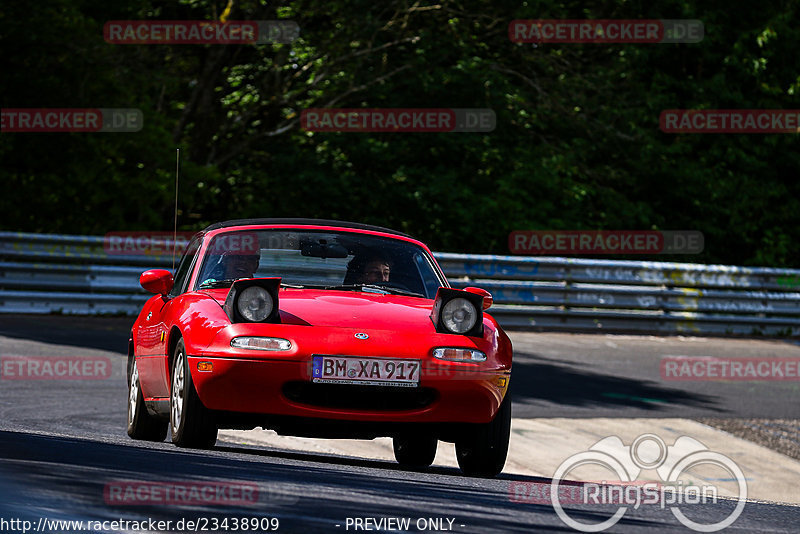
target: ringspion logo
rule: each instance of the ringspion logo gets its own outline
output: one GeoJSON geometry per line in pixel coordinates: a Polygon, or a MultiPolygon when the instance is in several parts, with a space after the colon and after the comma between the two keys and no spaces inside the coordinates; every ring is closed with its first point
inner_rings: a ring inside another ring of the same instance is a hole
{"type": "MultiPolygon", "coordinates": [[[[592,482],[591,481],[577,482],[561,481],[558,486],[558,494],[556,498],[562,504],[585,504],[591,502],[600,492],[606,492],[609,497],[601,504],[623,504],[626,491],[630,494],[631,490],[626,489],[631,486],[652,489],[658,492],[662,484],[658,481],[614,481],[604,480],[592,482]]],[[[550,493],[552,486],[551,482],[512,481],[509,485],[509,498],[511,502],[548,505],[552,503],[552,497],[550,493]]],[[[595,503],[599,504],[596,499],[595,503]]]]}
{"type": "Polygon", "coordinates": [[[25,132],[32,133],[55,132],[139,132],[143,126],[143,115],[140,109],[125,108],[5,108],[0,110],[0,129],[3,133],[10,132],[25,132]]]}
{"type": "Polygon", "coordinates": [[[656,434],[641,434],[628,446],[617,436],[609,436],[595,443],[587,450],[573,455],[560,464],[553,476],[549,493],[551,504],[562,522],[576,530],[583,532],[600,532],[615,526],[630,508],[637,509],[643,506],[651,506],[670,511],[679,522],[688,528],[700,532],[715,532],[730,526],[738,518],[745,506],[747,497],[747,480],[741,469],[731,458],[711,450],[699,441],[688,436],[679,436],[671,446],[656,434]],[[723,477],[711,480],[735,482],[736,503],[725,517],[715,522],[701,522],[688,518],[680,508],[698,504],[710,506],[718,503],[720,491],[717,485],[691,481],[692,470],[700,466],[722,472],[723,477]],[[567,493],[567,503],[572,503],[579,497],[583,504],[617,505],[615,512],[605,519],[600,513],[587,516],[580,512],[564,510],[561,487],[572,471],[588,467],[606,470],[617,483],[584,483],[581,491],[567,493]],[[654,470],[659,478],[658,482],[636,483],[643,471],[654,470]],[[683,483],[689,477],[690,483],[683,483]]]}
{"type": "Polygon", "coordinates": [[[662,111],[659,120],[660,130],[665,133],[760,133],[764,134],[773,133],[800,133],[800,110],[688,110],[675,109],[662,111]]]}
{"type": "Polygon", "coordinates": [[[702,21],[685,19],[659,20],[588,19],[535,19],[533,20],[514,20],[509,25],[508,31],[510,41],[518,43],[585,43],[602,44],[625,43],[639,44],[662,43],[696,43],[702,41],[704,34],[704,26],[702,21]]]}
{"type": "Polygon", "coordinates": [[[466,108],[458,109],[446,108],[312,108],[304,110],[301,114],[301,128],[306,131],[319,132],[490,132],[495,129],[496,119],[494,111],[490,109],[466,108]]]}
{"type": "Polygon", "coordinates": [[[106,22],[104,26],[104,38],[107,43],[114,44],[259,44],[276,43],[285,44],[290,43],[298,37],[300,32],[298,23],[288,20],[252,21],[187,21],[119,20],[106,22]]]}

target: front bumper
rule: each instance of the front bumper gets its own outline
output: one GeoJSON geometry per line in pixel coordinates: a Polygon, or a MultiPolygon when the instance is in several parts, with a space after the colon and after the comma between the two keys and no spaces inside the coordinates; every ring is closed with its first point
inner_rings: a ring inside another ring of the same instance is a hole
{"type": "Polygon", "coordinates": [[[484,338],[478,338],[435,333],[427,334],[413,331],[359,330],[348,328],[278,324],[274,325],[238,323],[222,329],[209,346],[188,356],[192,378],[201,401],[208,408],[220,412],[348,421],[415,423],[486,423],[492,420],[507,391],[511,366],[511,348],[504,335],[486,320],[484,338]],[[312,355],[331,355],[419,360],[421,364],[420,385],[416,388],[407,388],[342,384],[329,386],[311,383],[312,355]],[[231,339],[237,336],[268,336],[289,339],[292,343],[291,350],[272,352],[231,348],[231,339]],[[488,356],[485,362],[453,362],[438,360],[432,356],[433,347],[460,346],[481,350],[488,356]],[[198,371],[198,362],[211,362],[213,371],[198,371]],[[355,336],[367,332],[367,339],[355,336]]]}
{"type": "Polygon", "coordinates": [[[211,410],[246,414],[276,415],[356,421],[431,423],[436,422],[486,423],[492,420],[507,390],[510,373],[505,371],[462,370],[455,372],[450,365],[439,367],[429,362],[424,363],[418,388],[400,388],[385,386],[311,384],[311,358],[300,361],[220,358],[200,356],[189,356],[189,363],[195,387],[203,404],[211,410]],[[198,362],[211,362],[213,369],[210,373],[196,370],[198,362]]]}

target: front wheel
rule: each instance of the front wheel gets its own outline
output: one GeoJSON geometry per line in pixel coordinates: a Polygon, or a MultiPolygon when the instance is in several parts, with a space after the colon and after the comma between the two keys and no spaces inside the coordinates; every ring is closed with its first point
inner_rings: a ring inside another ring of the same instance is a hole
{"type": "Polygon", "coordinates": [[[134,356],[129,356],[128,374],[129,390],[127,413],[127,433],[132,439],[152,441],[163,441],[167,435],[168,423],[149,414],[143,399],[136,362],[134,356]]]}
{"type": "Polygon", "coordinates": [[[184,341],[180,339],[177,344],[174,352],[170,401],[170,424],[172,435],[172,442],[180,447],[208,449],[214,446],[217,438],[218,430],[210,412],[201,402],[194,387],[186,354],[184,341]]]}
{"type": "Polygon", "coordinates": [[[502,471],[506,461],[510,436],[511,418],[511,395],[507,393],[492,421],[488,423],[468,426],[456,442],[456,453],[458,464],[464,474],[469,476],[494,477],[502,471]]]}
{"type": "Polygon", "coordinates": [[[430,466],[433,462],[436,453],[438,441],[434,436],[395,436],[393,440],[394,455],[397,461],[401,466],[409,468],[424,468],[430,466]]]}

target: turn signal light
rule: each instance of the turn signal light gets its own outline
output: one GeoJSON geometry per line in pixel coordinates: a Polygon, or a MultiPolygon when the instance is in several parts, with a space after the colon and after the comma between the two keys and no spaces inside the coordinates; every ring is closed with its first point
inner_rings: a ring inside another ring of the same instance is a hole
{"type": "Polygon", "coordinates": [[[434,349],[433,356],[438,359],[454,361],[486,361],[486,354],[479,350],[463,348],[453,348],[443,347],[434,349]]]}

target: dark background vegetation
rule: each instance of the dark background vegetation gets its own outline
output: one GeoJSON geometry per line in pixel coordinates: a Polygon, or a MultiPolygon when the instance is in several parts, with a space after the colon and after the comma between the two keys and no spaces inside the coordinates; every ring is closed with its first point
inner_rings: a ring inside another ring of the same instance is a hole
{"type": "Polygon", "coordinates": [[[354,0],[272,2],[233,0],[229,20],[292,19],[301,26],[301,37],[289,45],[108,45],[103,39],[103,24],[110,19],[216,19],[228,6],[228,0],[137,1],[131,0],[43,0],[35,2],[4,2],[0,7],[1,107],[54,107],[141,108],[146,123],[141,133],[0,134],[1,229],[38,232],[102,234],[114,230],[171,230],[175,147],[183,153],[179,229],[189,230],[229,218],[298,216],[343,219],[383,225],[413,233],[436,250],[508,254],[507,233],[517,229],[627,229],[700,230],[706,235],[704,254],[658,259],[792,267],[800,264],[800,135],[673,135],[660,132],[657,120],[662,109],[799,109],[800,92],[800,20],[797,0],[732,1],[618,0],[579,2],[470,0],[433,2],[354,0]],[[508,22],[520,18],[701,19],[707,36],[700,44],[601,45],[595,44],[515,44],[508,40],[508,22]],[[426,107],[493,108],[498,125],[493,133],[309,133],[299,128],[300,112],[309,107],[426,107]]]}

